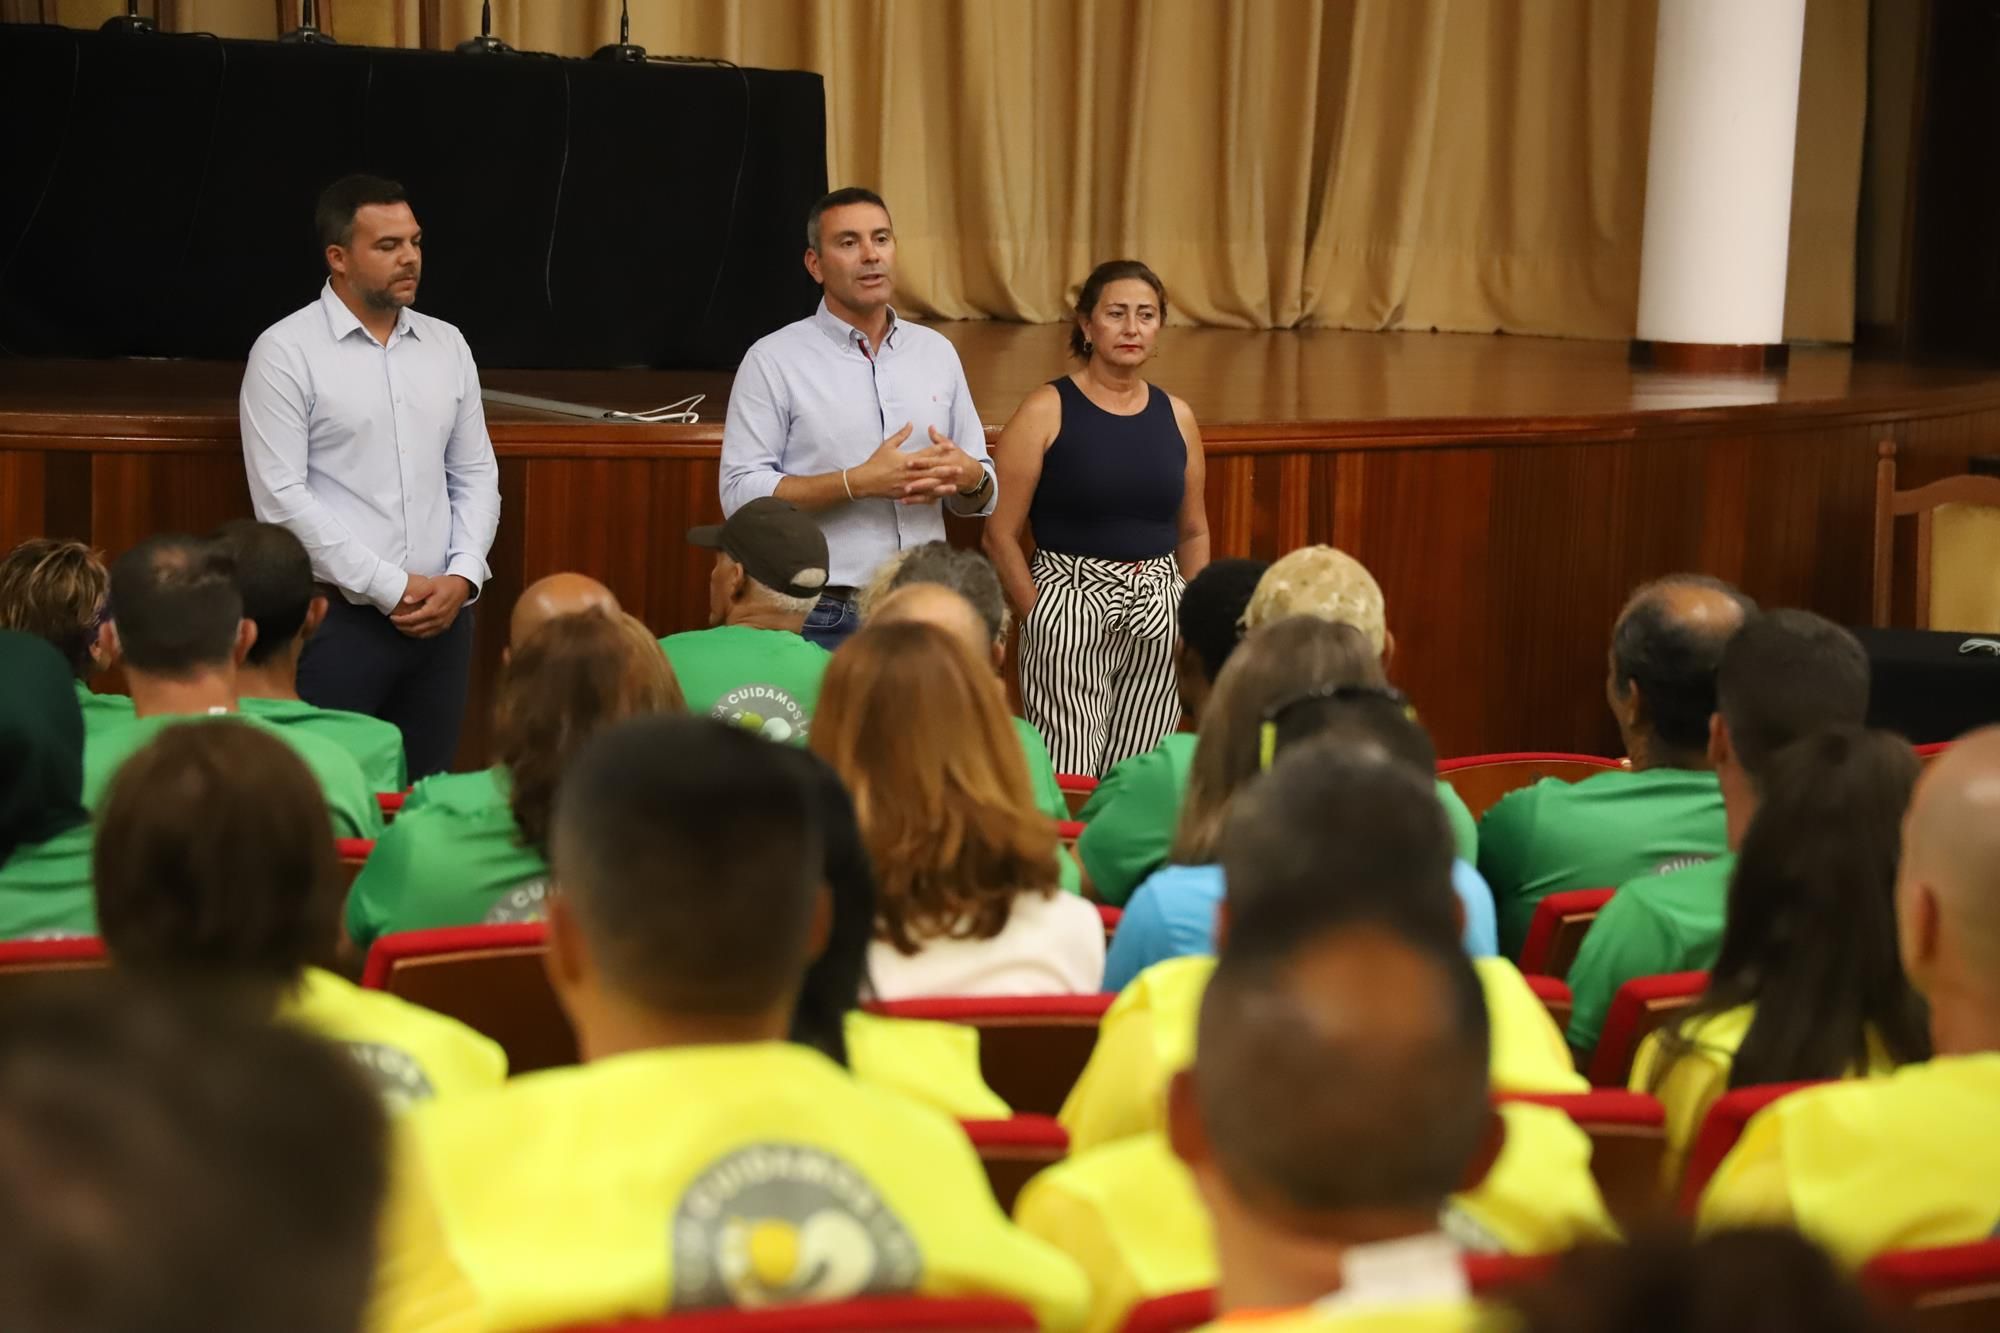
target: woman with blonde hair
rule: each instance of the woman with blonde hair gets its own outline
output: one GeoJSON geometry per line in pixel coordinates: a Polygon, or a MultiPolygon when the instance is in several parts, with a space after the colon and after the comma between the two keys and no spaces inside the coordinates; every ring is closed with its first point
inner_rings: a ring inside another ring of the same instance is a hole
{"type": "Polygon", "coordinates": [[[590,610],[551,619],[516,646],[503,671],[495,710],[494,749],[499,763],[484,772],[434,777],[421,783],[377,844],[354,884],[346,909],[347,936],[356,950],[364,952],[377,936],[391,931],[540,920],[547,890],[547,837],[559,778],[569,759],[592,737],[615,722],[644,714],[687,712],[680,686],[655,636],[630,614],[590,610]]]}
{"type": "Polygon", "coordinates": [[[902,622],[866,626],[835,655],[824,682],[810,745],[847,783],[878,880],[877,936],[868,964],[878,998],[1093,992],[1101,982],[1104,949],[1100,917],[1090,903],[1059,891],[1055,822],[1036,810],[1022,754],[988,667],[954,637],[927,623],[902,622]]]}

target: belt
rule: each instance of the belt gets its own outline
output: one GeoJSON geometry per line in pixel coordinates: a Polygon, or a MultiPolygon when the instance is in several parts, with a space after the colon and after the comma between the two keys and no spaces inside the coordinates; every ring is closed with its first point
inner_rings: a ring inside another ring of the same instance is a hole
{"type": "Polygon", "coordinates": [[[834,585],[821,588],[820,596],[824,599],[828,599],[840,602],[853,602],[858,590],[854,586],[834,585]]]}

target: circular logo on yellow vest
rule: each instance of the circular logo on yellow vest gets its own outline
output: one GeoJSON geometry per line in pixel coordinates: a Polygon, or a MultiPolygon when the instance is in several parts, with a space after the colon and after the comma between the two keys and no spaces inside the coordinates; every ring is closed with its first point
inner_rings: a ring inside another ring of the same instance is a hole
{"type": "Polygon", "coordinates": [[[909,1232],[865,1177],[843,1159],[817,1148],[783,1143],[746,1146],[713,1164],[687,1187],[676,1210],[672,1230],[672,1310],[730,1306],[750,1308],[786,1303],[837,1301],[863,1295],[914,1292],[921,1275],[921,1255],[909,1232]]]}
{"type": "Polygon", "coordinates": [[[722,695],[711,709],[711,716],[755,732],[766,738],[780,743],[802,741],[809,735],[809,719],[804,709],[790,693],[776,686],[765,684],[752,684],[739,687],[722,695]]]}

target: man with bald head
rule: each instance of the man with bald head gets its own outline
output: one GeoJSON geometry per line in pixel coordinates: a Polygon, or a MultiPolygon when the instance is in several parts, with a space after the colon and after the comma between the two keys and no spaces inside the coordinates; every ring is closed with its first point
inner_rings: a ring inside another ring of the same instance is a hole
{"type": "Polygon", "coordinates": [[[516,601],[510,621],[508,647],[503,653],[503,661],[510,658],[513,645],[526,642],[543,624],[563,616],[593,610],[615,615],[622,609],[614,594],[598,580],[577,572],[558,572],[544,577],[529,585],[516,601]]]}
{"type": "Polygon", "coordinates": [[[1480,823],[1478,865],[1497,897],[1502,951],[1518,954],[1540,899],[1568,890],[1609,887],[1727,851],[1723,800],[1708,753],[1709,721],[1715,710],[1715,678],[1724,648],[1756,605],[1730,584],[1699,574],[1672,574],[1634,590],[1612,627],[1605,692],[1631,766],[1572,783],[1551,778],[1511,793],[1487,811],[1480,823]]]}
{"type": "Polygon", "coordinates": [[[1703,1194],[1700,1215],[1703,1226],[1771,1224],[1796,1226],[1852,1266],[1886,1250],[1948,1245],[1989,1238],[2000,1219],[2000,1003],[2000,728],[1986,728],[1958,741],[1928,767],[1916,788],[1906,822],[1896,895],[1899,943],[1905,970],[1930,1007],[1934,1058],[1880,1077],[1822,1085],[1783,1097],[1754,1118],[1703,1194]]]}

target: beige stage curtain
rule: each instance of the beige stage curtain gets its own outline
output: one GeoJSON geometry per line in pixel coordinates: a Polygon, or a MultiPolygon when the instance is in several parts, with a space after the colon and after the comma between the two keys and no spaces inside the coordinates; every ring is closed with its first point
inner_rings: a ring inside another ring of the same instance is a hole
{"type": "MultiPolygon", "coordinates": [[[[899,232],[902,305],[934,316],[1058,320],[1093,262],[1129,254],[1162,272],[1179,319],[1235,327],[1332,326],[1629,337],[1635,322],[1656,0],[633,0],[633,40],[654,52],[719,56],[749,65],[811,69],[826,76],[830,180],[875,186],[890,200],[899,232]]],[[[1787,336],[1847,341],[1853,329],[1855,231],[1865,112],[1868,0],[1809,0],[1794,200],[1787,336]]],[[[450,45],[478,29],[479,0],[321,0],[330,29],[345,42],[450,45]]],[[[616,38],[616,0],[497,0],[495,30],[518,47],[579,55],[616,38]]],[[[273,0],[164,0],[170,25],[269,37],[276,23],[273,0]]],[[[4,0],[10,9],[57,10],[62,21],[91,21],[117,6],[102,0],[4,0]]]]}

